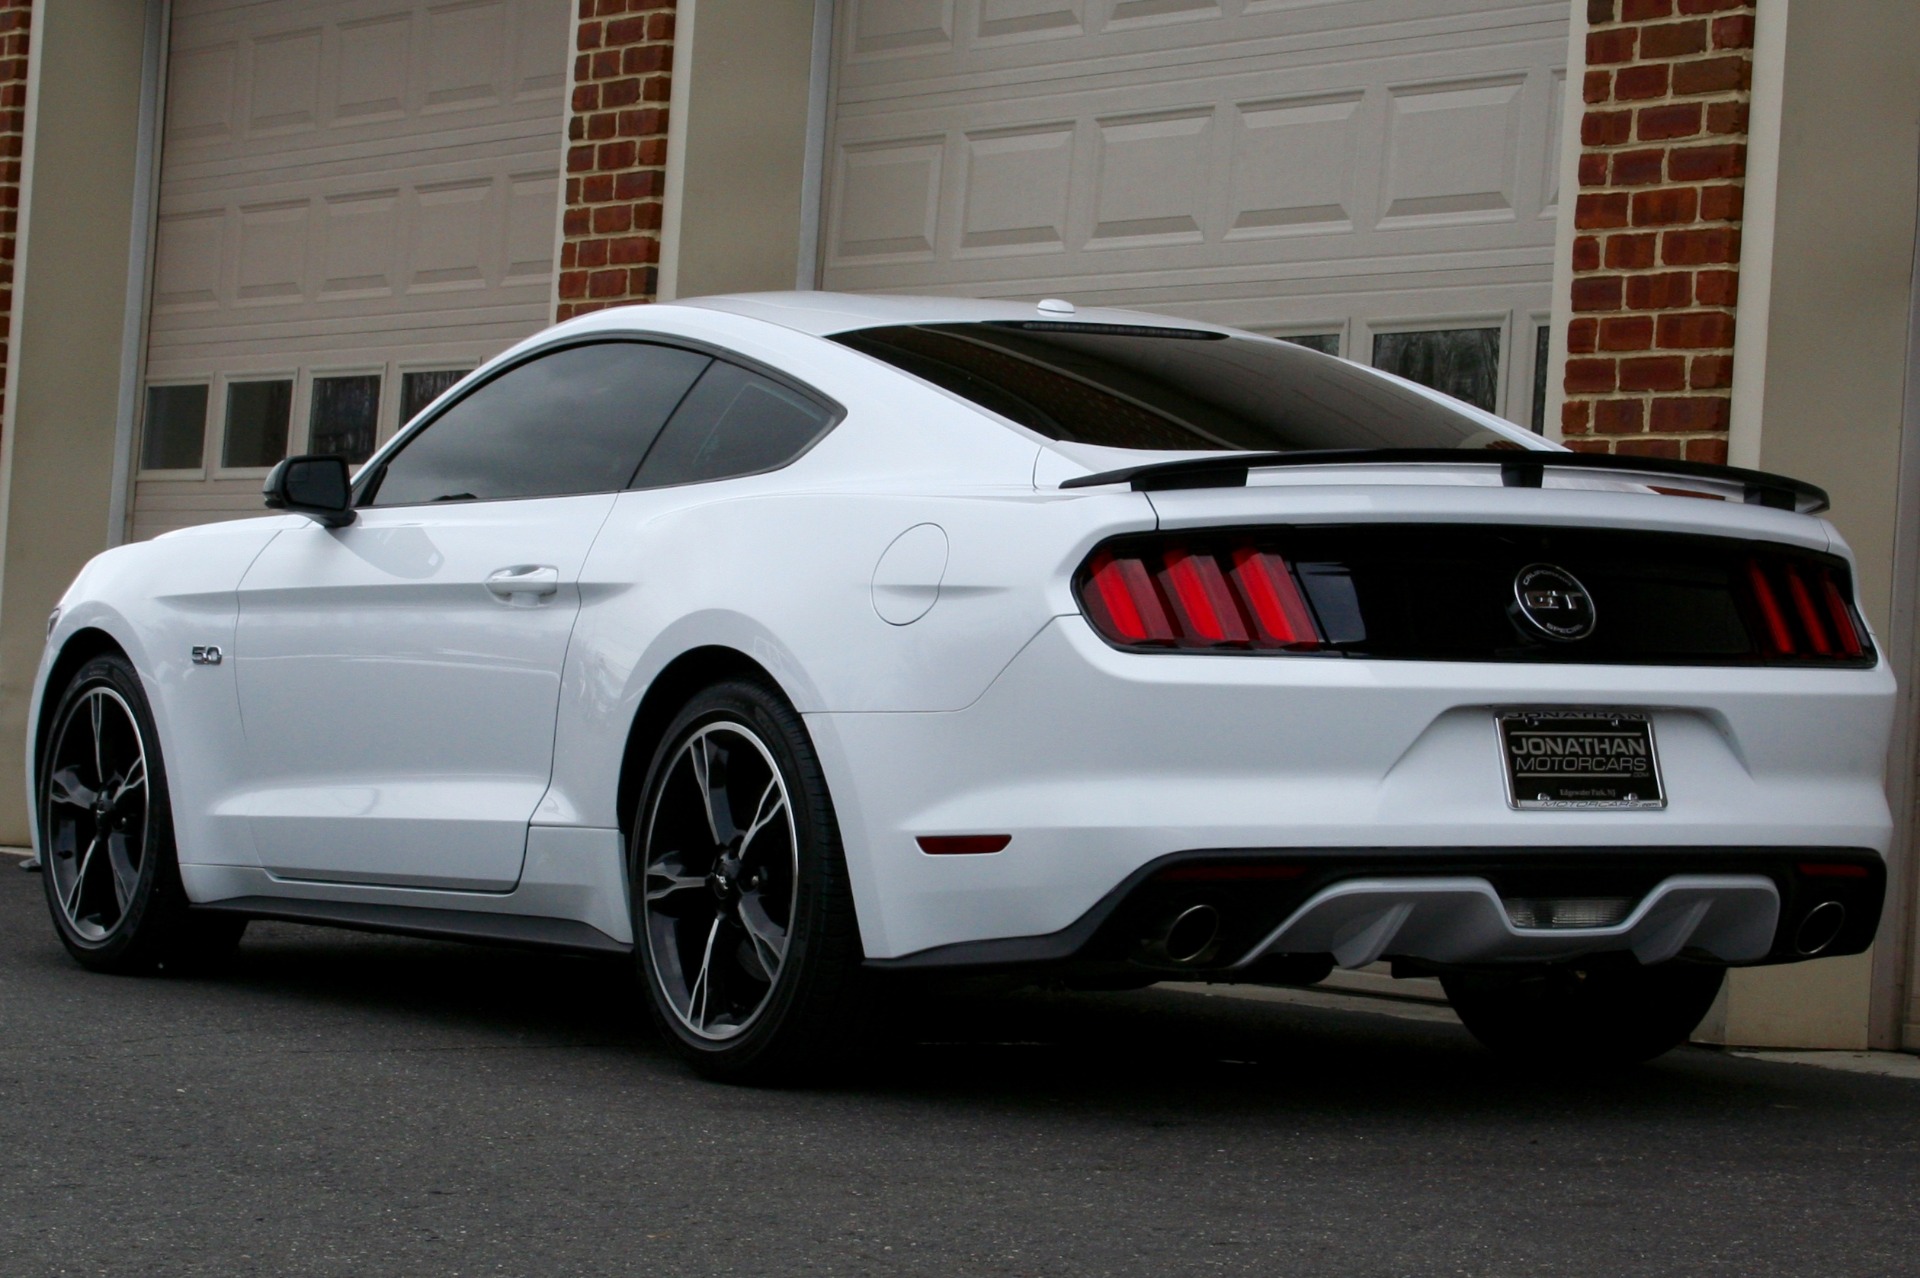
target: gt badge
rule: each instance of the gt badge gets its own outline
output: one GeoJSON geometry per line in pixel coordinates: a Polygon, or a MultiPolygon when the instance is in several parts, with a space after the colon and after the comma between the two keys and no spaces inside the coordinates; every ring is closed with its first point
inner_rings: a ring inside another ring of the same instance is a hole
{"type": "Polygon", "coordinates": [[[1514,607],[1518,616],[1531,630],[1550,640],[1571,642],[1586,638],[1593,633],[1597,618],[1593,601],[1584,586],[1568,572],[1552,565],[1534,564],[1520,569],[1514,580],[1514,607]]]}

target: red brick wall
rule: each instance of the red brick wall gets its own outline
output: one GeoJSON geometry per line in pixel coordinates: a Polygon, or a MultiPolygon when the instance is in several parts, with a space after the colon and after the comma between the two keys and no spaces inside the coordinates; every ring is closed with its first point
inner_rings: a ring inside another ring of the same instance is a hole
{"type": "Polygon", "coordinates": [[[567,171],[556,320],[611,306],[652,300],[656,292],[675,0],[578,0],[577,36],[568,127],[567,171]]]}
{"type": "Polygon", "coordinates": [[[1752,0],[1587,0],[1587,61],[1582,128],[1563,435],[1577,449],[1722,462],[1726,459],[1755,5],[1752,0]]]}
{"type": "Polygon", "coordinates": [[[27,81],[28,47],[31,0],[0,0],[0,409],[4,408],[6,391],[6,363],[11,336],[14,278],[27,81]]]}

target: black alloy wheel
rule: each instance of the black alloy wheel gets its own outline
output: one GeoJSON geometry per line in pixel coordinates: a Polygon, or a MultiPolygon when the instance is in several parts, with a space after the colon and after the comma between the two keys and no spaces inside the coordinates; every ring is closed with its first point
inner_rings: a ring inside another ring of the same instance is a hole
{"type": "Polygon", "coordinates": [[[90,969],[115,972],[143,971],[158,966],[191,966],[220,957],[238,942],[246,920],[192,913],[179,880],[166,779],[152,718],[136,672],[122,657],[111,654],[90,660],[66,686],[50,724],[38,773],[37,810],[46,895],[56,929],[71,955],[90,969]]]}
{"type": "Polygon", "coordinates": [[[756,682],[741,680],[716,685],[697,695],[674,720],[657,752],[631,833],[630,882],[637,955],[655,1019],[688,1060],[707,1075],[735,1082],[796,1082],[838,1058],[853,1039],[862,1013],[859,940],[838,834],[817,759],[800,717],[775,692],[756,682]]]}

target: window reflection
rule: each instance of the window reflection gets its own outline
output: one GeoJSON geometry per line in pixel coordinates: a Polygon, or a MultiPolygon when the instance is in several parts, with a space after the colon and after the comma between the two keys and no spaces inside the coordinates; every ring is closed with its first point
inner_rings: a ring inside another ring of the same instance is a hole
{"type": "Polygon", "coordinates": [[[1501,332],[1497,327],[1376,334],[1373,345],[1372,366],[1449,395],[1490,412],[1496,411],[1501,332]]]}

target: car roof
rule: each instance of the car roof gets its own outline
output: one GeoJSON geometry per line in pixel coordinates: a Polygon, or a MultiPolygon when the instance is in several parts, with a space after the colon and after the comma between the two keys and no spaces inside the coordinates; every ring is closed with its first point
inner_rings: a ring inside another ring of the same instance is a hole
{"type": "Polygon", "coordinates": [[[1016,320],[1122,324],[1158,327],[1179,327],[1224,333],[1237,331],[1212,324],[1129,310],[1067,307],[1055,300],[1043,311],[1039,301],[994,301],[932,296],[861,295],[816,291],[794,291],[724,295],[680,300],[669,304],[724,312],[772,323],[795,331],[821,337],[879,326],[1016,320]]]}

